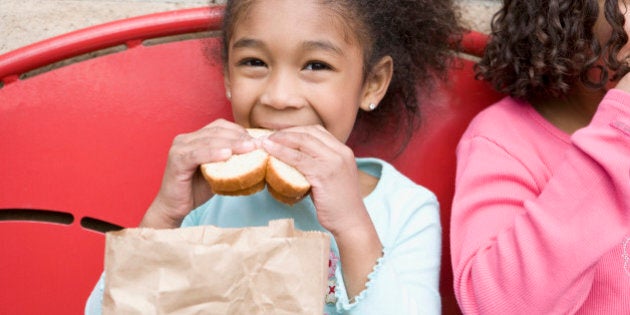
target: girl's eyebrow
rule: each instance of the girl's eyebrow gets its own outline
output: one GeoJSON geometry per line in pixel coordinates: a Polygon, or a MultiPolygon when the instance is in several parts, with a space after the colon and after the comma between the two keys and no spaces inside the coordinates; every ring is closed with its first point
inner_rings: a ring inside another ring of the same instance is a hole
{"type": "MultiPolygon", "coordinates": [[[[302,45],[302,49],[306,51],[321,50],[327,51],[339,55],[344,55],[343,50],[336,45],[329,41],[325,40],[314,40],[312,41],[305,41],[302,45]]],[[[264,48],[265,44],[259,40],[246,37],[239,39],[232,44],[232,49],[243,48],[264,48]]]]}
{"type": "Polygon", "coordinates": [[[344,55],[343,50],[331,42],[326,40],[317,40],[315,41],[306,41],[302,44],[303,48],[306,51],[317,50],[322,50],[330,52],[339,55],[344,55]]]}
{"type": "Polygon", "coordinates": [[[262,41],[245,37],[238,40],[232,45],[232,48],[257,48],[264,47],[264,45],[262,41]]]}

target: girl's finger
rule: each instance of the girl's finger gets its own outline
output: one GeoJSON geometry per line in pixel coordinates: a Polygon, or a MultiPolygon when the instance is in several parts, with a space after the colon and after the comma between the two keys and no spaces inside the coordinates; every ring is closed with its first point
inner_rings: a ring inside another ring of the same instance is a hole
{"type": "Polygon", "coordinates": [[[329,152],[339,150],[343,145],[333,136],[320,126],[305,126],[301,127],[296,127],[276,132],[269,137],[272,141],[287,147],[300,151],[309,156],[316,157],[329,152]]]}
{"type": "Polygon", "coordinates": [[[262,139],[262,146],[269,154],[294,167],[303,172],[303,167],[300,165],[308,165],[313,163],[313,156],[306,153],[301,150],[297,142],[276,142],[270,138],[262,139]]]}
{"type": "Polygon", "coordinates": [[[275,133],[263,142],[263,148],[268,151],[271,155],[296,168],[306,176],[312,179],[321,177],[331,171],[330,168],[336,169],[345,165],[351,164],[354,165],[354,155],[351,149],[341,143],[335,138],[324,130],[315,127],[309,128],[287,130],[275,133]]]}
{"type": "Polygon", "coordinates": [[[324,144],[332,148],[333,148],[343,144],[327,130],[323,126],[319,125],[310,125],[308,126],[302,126],[294,127],[282,130],[280,134],[283,132],[292,132],[305,133],[310,135],[316,138],[324,144]]]}
{"type": "Polygon", "coordinates": [[[203,163],[218,161],[227,159],[233,154],[243,153],[248,152],[256,148],[256,143],[247,132],[244,128],[226,121],[225,123],[213,123],[201,129],[191,133],[179,135],[174,140],[170,153],[173,159],[187,165],[196,166],[203,163]]]}

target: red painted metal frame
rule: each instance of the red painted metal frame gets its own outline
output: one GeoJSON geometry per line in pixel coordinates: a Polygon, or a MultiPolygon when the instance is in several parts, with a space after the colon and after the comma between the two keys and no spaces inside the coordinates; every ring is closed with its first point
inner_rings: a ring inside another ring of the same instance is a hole
{"type": "Polygon", "coordinates": [[[461,47],[461,51],[466,54],[476,57],[480,57],[483,56],[486,44],[489,38],[489,35],[476,31],[468,31],[464,36],[462,40],[461,47]]]}
{"type": "Polygon", "coordinates": [[[136,45],[143,40],[152,38],[220,29],[222,20],[223,6],[205,7],[165,12],[136,17],[112,22],[87,28],[55,37],[0,55],[0,78],[6,84],[12,82],[21,74],[37,68],[86,53],[122,44],[126,44],[131,46],[136,45]]]}
{"type": "MultiPolygon", "coordinates": [[[[201,50],[209,42],[205,39],[188,40],[151,46],[139,45],[145,40],[167,36],[218,30],[222,21],[222,7],[204,7],[142,16],[95,26],[52,38],[0,55],[0,130],[0,264],[0,314],[81,314],[88,295],[103,269],[104,235],[83,226],[92,218],[127,227],[136,224],[157,189],[172,134],[189,131],[200,126],[213,117],[229,115],[226,106],[208,107],[196,100],[224,95],[220,69],[205,67],[201,50]],[[22,74],[73,57],[118,45],[127,45],[124,51],[71,64],[22,80],[22,74]],[[71,218],[70,222],[60,223],[5,217],[7,213],[33,213],[50,214],[47,210],[58,211],[71,218]],[[208,89],[202,81],[207,79],[220,83],[208,89]],[[129,138],[135,138],[141,148],[137,148],[129,138]],[[162,81],[157,87],[150,81],[158,79],[162,81]],[[164,112],[163,116],[153,115],[151,111],[164,112]],[[135,149],[139,151],[124,157],[125,153],[135,149]],[[156,126],[142,126],[156,120],[156,126]],[[169,101],[180,109],[170,109],[169,101]],[[175,63],[169,58],[179,58],[175,63]],[[137,94],[148,93],[148,97],[137,94]]],[[[225,99],[217,98],[220,104],[226,103],[225,99]]]]}

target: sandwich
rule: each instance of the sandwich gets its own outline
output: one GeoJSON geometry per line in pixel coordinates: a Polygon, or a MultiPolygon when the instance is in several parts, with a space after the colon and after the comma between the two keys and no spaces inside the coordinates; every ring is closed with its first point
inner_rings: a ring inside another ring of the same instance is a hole
{"type": "MultiPolygon", "coordinates": [[[[270,195],[279,201],[291,205],[297,203],[305,197],[310,191],[311,186],[303,175],[298,170],[270,155],[262,149],[257,149],[246,153],[234,155],[224,161],[208,163],[201,165],[201,172],[215,194],[231,196],[243,196],[253,194],[267,187],[270,195]]],[[[270,135],[272,131],[264,129],[252,128],[246,129],[252,137],[257,138],[270,135]]]]}

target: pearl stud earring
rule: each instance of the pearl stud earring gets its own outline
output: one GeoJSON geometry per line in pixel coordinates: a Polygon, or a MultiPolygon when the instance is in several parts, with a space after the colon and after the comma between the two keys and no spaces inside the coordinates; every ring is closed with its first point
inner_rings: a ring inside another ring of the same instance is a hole
{"type": "Polygon", "coordinates": [[[378,104],[372,103],[370,103],[369,106],[368,105],[370,111],[372,111],[376,109],[377,105],[378,104]]]}

